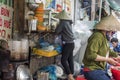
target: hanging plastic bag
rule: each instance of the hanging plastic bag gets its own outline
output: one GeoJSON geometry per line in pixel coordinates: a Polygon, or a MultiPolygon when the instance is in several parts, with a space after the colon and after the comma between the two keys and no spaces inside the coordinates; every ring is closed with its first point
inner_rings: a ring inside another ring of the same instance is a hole
{"type": "Polygon", "coordinates": [[[55,44],[62,45],[62,42],[60,34],[59,36],[56,36],[54,42],[55,44]]]}

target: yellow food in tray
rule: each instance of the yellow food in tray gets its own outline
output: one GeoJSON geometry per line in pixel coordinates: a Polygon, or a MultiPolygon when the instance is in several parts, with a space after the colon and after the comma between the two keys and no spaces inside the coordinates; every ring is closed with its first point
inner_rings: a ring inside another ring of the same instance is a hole
{"type": "Polygon", "coordinates": [[[33,53],[38,55],[48,57],[52,57],[58,55],[58,52],[56,50],[50,51],[46,51],[41,49],[33,48],[33,53]]]}

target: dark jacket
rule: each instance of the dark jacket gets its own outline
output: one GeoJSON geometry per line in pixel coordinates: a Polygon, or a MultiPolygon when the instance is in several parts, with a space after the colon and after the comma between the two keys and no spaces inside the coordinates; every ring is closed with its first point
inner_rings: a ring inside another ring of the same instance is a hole
{"type": "Polygon", "coordinates": [[[62,40],[63,41],[67,42],[65,43],[70,43],[74,41],[74,36],[72,30],[71,20],[60,20],[60,22],[57,27],[55,31],[56,34],[61,34],[62,40]]]}

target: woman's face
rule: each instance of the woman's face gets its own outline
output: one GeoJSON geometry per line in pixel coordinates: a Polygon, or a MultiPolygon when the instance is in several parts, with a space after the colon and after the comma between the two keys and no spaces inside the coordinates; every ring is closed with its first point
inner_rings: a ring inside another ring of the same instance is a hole
{"type": "Polygon", "coordinates": [[[107,31],[107,33],[106,34],[110,36],[114,35],[113,34],[113,31],[107,31]]]}
{"type": "Polygon", "coordinates": [[[111,40],[112,37],[115,32],[111,31],[107,31],[106,33],[106,37],[109,39],[107,40],[111,40]]]}

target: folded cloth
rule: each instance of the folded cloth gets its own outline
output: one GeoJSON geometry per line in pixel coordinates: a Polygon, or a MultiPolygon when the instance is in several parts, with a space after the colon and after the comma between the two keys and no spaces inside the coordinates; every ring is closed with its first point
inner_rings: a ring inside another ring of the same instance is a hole
{"type": "Polygon", "coordinates": [[[92,71],[88,68],[83,68],[83,71],[92,71]]]}

